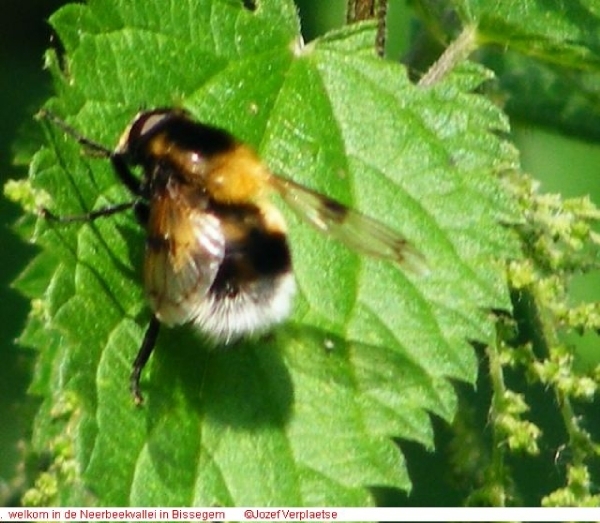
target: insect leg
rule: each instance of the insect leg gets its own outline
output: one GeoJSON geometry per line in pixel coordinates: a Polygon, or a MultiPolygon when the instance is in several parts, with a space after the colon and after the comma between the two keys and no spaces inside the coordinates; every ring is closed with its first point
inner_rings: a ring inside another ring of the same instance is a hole
{"type": "Polygon", "coordinates": [[[110,160],[115,172],[121,181],[128,189],[131,193],[137,196],[142,196],[142,192],[140,180],[132,173],[128,166],[127,161],[123,154],[117,153],[110,153],[110,160]]]}
{"type": "Polygon", "coordinates": [[[117,175],[121,181],[129,190],[133,195],[141,196],[140,181],[129,169],[126,159],[123,154],[113,152],[107,147],[84,136],[74,128],[52,112],[46,109],[43,109],[38,113],[38,117],[48,119],[77,141],[82,146],[93,155],[110,159],[112,165],[117,175]]]}
{"type": "Polygon", "coordinates": [[[138,222],[141,226],[146,227],[148,223],[150,213],[149,204],[143,201],[137,201],[133,206],[135,216],[138,222]]]}
{"type": "MultiPolygon", "coordinates": [[[[42,109],[38,114],[38,118],[44,118],[49,120],[60,128],[67,134],[71,136],[83,147],[93,155],[109,159],[114,170],[119,179],[127,188],[130,192],[136,196],[142,196],[141,182],[131,171],[128,166],[127,160],[123,154],[116,153],[101,144],[86,137],[59,117],[52,112],[46,109],[42,109]]],[[[42,209],[42,215],[48,219],[61,222],[82,221],[90,221],[102,216],[109,216],[137,205],[137,200],[130,203],[126,203],[108,207],[79,216],[58,217],[46,209],[42,209]]]]}
{"type": "Polygon", "coordinates": [[[109,158],[112,156],[112,151],[104,146],[84,136],[51,111],[46,109],[41,109],[36,117],[41,118],[45,118],[51,121],[66,133],[74,138],[77,142],[94,155],[109,158]]]}
{"type": "Polygon", "coordinates": [[[141,374],[155,346],[160,328],[160,323],[156,317],[152,316],[144,337],[142,344],[134,361],[132,371],[130,377],[130,390],[134,400],[135,404],[139,406],[143,403],[143,397],[140,388],[140,382],[141,374]]]}
{"type": "Polygon", "coordinates": [[[56,215],[46,208],[41,208],[41,216],[48,220],[61,223],[82,222],[92,221],[98,218],[113,215],[135,207],[137,200],[132,202],[127,202],[106,207],[87,213],[79,215],[60,216],[56,215]]]}

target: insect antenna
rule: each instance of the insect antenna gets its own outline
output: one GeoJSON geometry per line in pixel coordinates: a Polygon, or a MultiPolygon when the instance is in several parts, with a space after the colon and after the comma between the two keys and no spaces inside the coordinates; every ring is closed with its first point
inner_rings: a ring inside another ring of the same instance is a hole
{"type": "Polygon", "coordinates": [[[36,117],[40,119],[47,119],[49,120],[60,128],[67,134],[71,136],[83,147],[93,155],[99,157],[111,158],[113,151],[99,143],[92,140],[84,136],[74,128],[50,110],[46,109],[42,109],[37,113],[36,117]]]}

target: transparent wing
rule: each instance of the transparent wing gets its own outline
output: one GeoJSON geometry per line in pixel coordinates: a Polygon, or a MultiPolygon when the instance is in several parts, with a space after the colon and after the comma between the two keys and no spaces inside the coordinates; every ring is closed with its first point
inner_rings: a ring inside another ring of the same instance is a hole
{"type": "Polygon", "coordinates": [[[283,177],[272,175],[270,183],[292,209],[320,231],[334,237],[356,251],[371,256],[390,260],[415,273],[422,274],[428,271],[426,262],[422,254],[401,235],[390,227],[317,192],[307,188],[283,177]]]}
{"type": "Polygon", "coordinates": [[[174,189],[164,194],[155,196],[151,202],[144,270],[145,288],[151,305],[158,319],[169,325],[185,323],[194,318],[216,276],[218,270],[223,260],[225,251],[225,241],[218,217],[201,210],[201,206],[190,204],[191,199],[174,189]]]}

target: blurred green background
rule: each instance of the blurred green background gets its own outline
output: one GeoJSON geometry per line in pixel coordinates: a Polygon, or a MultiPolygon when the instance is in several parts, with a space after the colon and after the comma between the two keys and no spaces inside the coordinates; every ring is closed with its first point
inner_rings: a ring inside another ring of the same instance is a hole
{"type": "MultiPolygon", "coordinates": [[[[19,482],[23,476],[20,460],[20,441],[28,440],[35,403],[26,394],[33,363],[33,354],[15,345],[14,341],[24,326],[28,310],[28,302],[10,288],[10,284],[34,255],[34,249],[19,239],[11,230],[11,226],[19,217],[22,211],[15,205],[0,197],[2,258],[0,309],[3,327],[0,331],[0,347],[2,358],[0,373],[0,504],[18,503],[19,482]]],[[[0,132],[3,139],[0,143],[0,182],[26,176],[26,167],[14,165],[14,142],[24,134],[23,128],[33,130],[32,117],[52,91],[49,77],[43,69],[43,56],[45,49],[53,45],[52,33],[47,21],[49,15],[66,2],[57,0],[1,0],[0,5],[0,132]]],[[[600,178],[597,173],[600,162],[600,147],[564,138],[542,130],[515,125],[514,137],[521,151],[524,169],[542,181],[544,190],[571,196],[590,194],[596,203],[600,203],[600,178]]],[[[298,0],[305,40],[309,40],[331,28],[344,24],[346,0],[298,0]]],[[[388,56],[393,59],[400,58],[409,36],[411,14],[404,2],[394,0],[390,6],[388,56]]],[[[574,281],[573,303],[583,300],[598,300],[600,296],[600,276],[594,275],[574,281]]],[[[579,346],[581,365],[588,366],[600,362],[597,335],[591,335],[582,340],[574,336],[569,340],[579,346]]]]}

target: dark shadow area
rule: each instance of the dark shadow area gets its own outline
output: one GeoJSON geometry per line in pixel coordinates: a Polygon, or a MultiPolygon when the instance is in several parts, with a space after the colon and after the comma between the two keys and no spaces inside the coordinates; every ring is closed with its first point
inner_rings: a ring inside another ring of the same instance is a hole
{"type": "MultiPolygon", "coordinates": [[[[50,42],[50,28],[45,20],[64,1],[48,0],[5,0],[0,3],[0,134],[3,138],[0,142],[0,186],[10,179],[23,179],[28,171],[24,164],[41,136],[32,118],[42,101],[50,92],[50,77],[43,69],[43,54],[50,42]],[[18,150],[15,143],[20,143],[18,150]]],[[[0,265],[0,315],[3,327],[0,333],[0,350],[3,354],[0,369],[0,416],[4,421],[0,426],[0,480],[10,480],[16,477],[18,463],[24,458],[18,448],[19,442],[28,440],[35,404],[26,396],[33,365],[34,355],[14,342],[23,330],[29,308],[28,300],[11,288],[12,282],[34,256],[35,250],[16,236],[12,226],[22,214],[22,209],[0,196],[0,238],[3,253],[0,265]]],[[[4,494],[14,503],[20,499],[21,489],[29,485],[15,485],[0,493],[0,504],[6,501],[4,494]]]]}
{"type": "Polygon", "coordinates": [[[242,5],[243,3],[244,8],[250,11],[254,11],[257,9],[258,5],[258,0],[242,0],[242,5]]]}
{"type": "Polygon", "coordinates": [[[142,380],[150,416],[150,424],[161,419],[163,414],[171,410],[176,402],[175,394],[183,391],[186,403],[196,411],[200,417],[208,417],[224,426],[242,428],[251,430],[262,425],[284,425],[289,417],[293,400],[293,388],[287,369],[282,360],[276,336],[263,337],[254,341],[239,342],[226,347],[214,347],[193,332],[193,327],[186,326],[173,329],[164,328],[159,338],[159,344],[153,356],[155,360],[151,371],[142,380]]]}
{"type": "MultiPolygon", "coordinates": [[[[378,488],[372,489],[379,506],[462,506],[467,498],[471,506],[485,506],[489,504],[477,492],[484,482],[490,484],[491,457],[488,450],[493,446],[489,420],[489,409],[492,393],[487,364],[482,347],[477,347],[480,364],[476,388],[463,383],[455,383],[459,399],[458,412],[452,425],[434,416],[433,423],[435,451],[429,451],[416,442],[402,441],[398,444],[405,455],[410,479],[414,488],[409,494],[388,488],[378,488]]],[[[537,424],[543,432],[539,456],[530,456],[523,453],[507,451],[505,458],[506,476],[511,482],[505,486],[507,506],[539,506],[542,497],[557,488],[561,488],[565,472],[555,457],[566,437],[564,430],[556,411],[558,407],[551,396],[551,392],[538,385],[532,385],[523,378],[522,373],[505,370],[505,381],[509,389],[523,393],[532,410],[523,416],[537,424]]]]}

